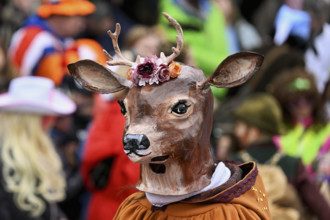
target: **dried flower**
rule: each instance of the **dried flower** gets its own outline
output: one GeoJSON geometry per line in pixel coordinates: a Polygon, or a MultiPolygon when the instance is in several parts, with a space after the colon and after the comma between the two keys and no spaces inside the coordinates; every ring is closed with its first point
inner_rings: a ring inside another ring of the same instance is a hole
{"type": "Polygon", "coordinates": [[[136,74],[142,78],[147,79],[153,78],[152,77],[156,67],[156,64],[152,62],[146,61],[148,62],[143,63],[138,65],[136,69],[136,74]]]}
{"type": "Polygon", "coordinates": [[[180,64],[175,62],[172,62],[169,66],[170,76],[171,78],[175,78],[179,76],[181,73],[181,68],[182,68],[180,64]]]}
{"type": "Polygon", "coordinates": [[[170,72],[167,65],[163,64],[161,64],[158,68],[156,73],[157,79],[158,77],[159,82],[164,82],[169,80],[170,78],[170,72]]]}
{"type": "Polygon", "coordinates": [[[127,79],[130,80],[132,79],[132,75],[133,69],[129,68],[126,74],[127,75],[127,79]]]}

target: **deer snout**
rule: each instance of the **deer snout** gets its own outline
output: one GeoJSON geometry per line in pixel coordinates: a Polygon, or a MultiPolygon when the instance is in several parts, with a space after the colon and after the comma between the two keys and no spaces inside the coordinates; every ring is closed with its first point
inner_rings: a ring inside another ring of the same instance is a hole
{"type": "Polygon", "coordinates": [[[127,151],[131,152],[135,152],[139,150],[145,150],[149,148],[150,144],[150,142],[147,136],[143,134],[128,134],[124,136],[123,140],[124,150],[127,151]]]}

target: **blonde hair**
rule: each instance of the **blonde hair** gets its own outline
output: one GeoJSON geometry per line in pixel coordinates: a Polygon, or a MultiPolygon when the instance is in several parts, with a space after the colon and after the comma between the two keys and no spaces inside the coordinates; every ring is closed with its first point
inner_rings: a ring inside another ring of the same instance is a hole
{"type": "Polygon", "coordinates": [[[62,167],[60,159],[54,148],[50,139],[42,127],[42,116],[29,114],[20,114],[0,112],[0,119],[1,123],[0,130],[0,147],[1,159],[3,167],[2,172],[5,184],[5,189],[9,192],[14,194],[14,200],[17,206],[21,209],[28,212],[33,216],[39,216],[44,212],[46,205],[44,200],[50,202],[54,202],[63,200],[65,196],[65,180],[62,171],[62,167]]]}

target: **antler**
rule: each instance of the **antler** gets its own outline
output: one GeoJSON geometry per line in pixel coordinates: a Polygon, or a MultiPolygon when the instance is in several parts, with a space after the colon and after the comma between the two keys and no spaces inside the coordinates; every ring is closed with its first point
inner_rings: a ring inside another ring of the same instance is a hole
{"type": "Polygon", "coordinates": [[[105,55],[109,60],[108,62],[107,60],[107,64],[111,66],[116,65],[123,65],[131,67],[133,64],[133,62],[125,58],[122,54],[119,47],[118,42],[118,37],[120,33],[121,29],[121,27],[119,23],[117,23],[116,26],[115,32],[112,33],[110,30],[107,32],[110,37],[112,40],[113,45],[117,58],[115,59],[105,50],[103,50],[103,51],[105,55]]]}
{"type": "Polygon", "coordinates": [[[163,16],[175,27],[178,33],[177,37],[176,35],[177,47],[172,47],[172,52],[173,52],[170,56],[166,57],[162,51],[160,55],[160,56],[164,63],[168,64],[169,63],[177,57],[180,53],[183,47],[183,32],[181,27],[179,23],[169,15],[167,13],[163,12],[163,16]]]}

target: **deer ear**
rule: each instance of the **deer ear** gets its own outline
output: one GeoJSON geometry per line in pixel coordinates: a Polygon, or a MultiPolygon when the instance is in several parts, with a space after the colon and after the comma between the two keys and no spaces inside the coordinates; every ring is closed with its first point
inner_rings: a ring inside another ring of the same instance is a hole
{"type": "Polygon", "coordinates": [[[241,52],[229,56],[223,61],[219,65],[212,75],[209,76],[206,81],[202,83],[201,88],[203,89],[208,87],[211,85],[220,88],[227,88],[237,86],[247,81],[253,74],[259,70],[263,61],[263,56],[256,53],[250,52],[241,52]]]}
{"type": "Polygon", "coordinates": [[[132,82],[124,78],[103,66],[94,61],[90,60],[82,60],[68,65],[69,72],[80,85],[89,90],[93,92],[100,93],[112,93],[123,90],[131,88],[133,84],[132,82]]]}

